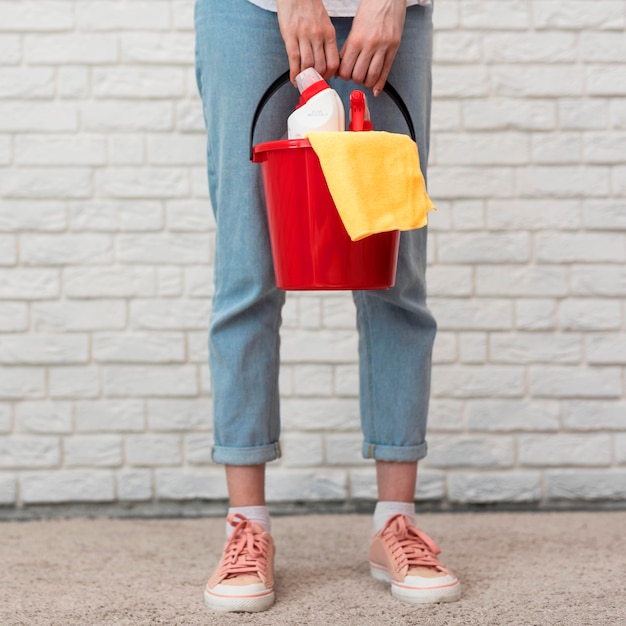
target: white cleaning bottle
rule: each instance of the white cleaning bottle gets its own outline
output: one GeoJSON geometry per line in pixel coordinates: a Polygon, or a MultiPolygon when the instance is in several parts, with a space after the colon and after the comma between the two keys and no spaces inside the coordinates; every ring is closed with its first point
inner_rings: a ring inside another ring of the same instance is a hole
{"type": "Polygon", "coordinates": [[[338,95],[319,74],[314,68],[308,68],[296,76],[296,83],[301,94],[300,101],[295,110],[288,118],[288,139],[304,138],[308,132],[317,131],[345,131],[345,113],[343,105],[338,95]]]}

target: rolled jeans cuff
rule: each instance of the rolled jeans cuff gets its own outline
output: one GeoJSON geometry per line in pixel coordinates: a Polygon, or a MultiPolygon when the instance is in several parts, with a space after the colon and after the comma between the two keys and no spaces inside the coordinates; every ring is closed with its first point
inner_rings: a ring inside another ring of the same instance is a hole
{"type": "Polygon", "coordinates": [[[214,462],[220,464],[242,466],[261,464],[275,460],[281,457],[281,450],[279,442],[259,446],[247,447],[232,447],[214,446],[212,452],[212,457],[214,462]]]}
{"type": "Polygon", "coordinates": [[[383,445],[364,442],[362,452],[363,457],[367,459],[372,459],[389,462],[414,462],[423,459],[427,454],[427,442],[414,446],[403,446],[383,445]]]}

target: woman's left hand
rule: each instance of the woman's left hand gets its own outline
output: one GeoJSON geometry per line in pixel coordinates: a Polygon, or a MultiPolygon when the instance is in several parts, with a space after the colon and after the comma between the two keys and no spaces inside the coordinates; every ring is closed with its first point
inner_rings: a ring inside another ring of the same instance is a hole
{"type": "Polygon", "coordinates": [[[406,14],[406,0],[362,0],[353,21],[351,30],[339,54],[341,61],[336,75],[345,80],[351,80],[368,88],[373,88],[375,97],[382,91],[401,40],[406,14]]]}

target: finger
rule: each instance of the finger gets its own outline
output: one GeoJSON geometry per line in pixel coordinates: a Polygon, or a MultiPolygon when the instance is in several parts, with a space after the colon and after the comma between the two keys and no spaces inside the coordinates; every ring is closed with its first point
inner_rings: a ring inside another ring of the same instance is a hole
{"type": "Polygon", "coordinates": [[[372,88],[379,83],[384,66],[385,60],[385,56],[384,51],[375,54],[371,59],[363,83],[365,87],[372,88]]]}
{"type": "Polygon", "coordinates": [[[355,63],[353,68],[351,77],[352,81],[358,84],[363,84],[367,76],[371,62],[371,55],[363,51],[359,55],[355,63]]]}
{"type": "Polygon", "coordinates": [[[323,78],[329,78],[334,75],[339,67],[340,61],[339,52],[336,44],[336,40],[334,38],[330,40],[325,41],[324,49],[326,62],[326,74],[323,78]]]}
{"type": "Polygon", "coordinates": [[[293,84],[295,84],[295,77],[300,71],[301,60],[300,59],[300,50],[298,42],[295,36],[285,40],[285,47],[287,54],[289,63],[290,75],[290,79],[293,84]]]}
{"type": "Polygon", "coordinates": [[[325,49],[324,42],[320,40],[317,40],[312,43],[313,62],[313,66],[318,72],[324,78],[327,71],[327,65],[325,49]]]}
{"type": "Polygon", "coordinates": [[[313,50],[310,41],[305,39],[301,39],[299,43],[300,60],[299,67],[297,73],[301,72],[305,69],[315,66],[315,58],[313,50]]]}
{"type": "Polygon", "coordinates": [[[351,80],[354,67],[358,57],[358,53],[354,47],[349,45],[349,41],[346,41],[339,54],[341,60],[336,75],[347,81],[351,80]]]}
{"type": "Polygon", "coordinates": [[[383,89],[387,80],[393,61],[395,57],[395,51],[386,53],[382,69],[380,73],[378,78],[373,86],[373,92],[375,97],[379,95],[383,89]]]}

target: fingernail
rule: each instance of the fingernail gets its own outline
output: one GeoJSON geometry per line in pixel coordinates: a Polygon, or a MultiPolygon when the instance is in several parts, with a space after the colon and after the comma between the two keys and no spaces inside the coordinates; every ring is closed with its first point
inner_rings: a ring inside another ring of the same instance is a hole
{"type": "Polygon", "coordinates": [[[374,98],[375,97],[377,97],[381,92],[382,91],[378,88],[374,88],[373,91],[374,98]]]}

